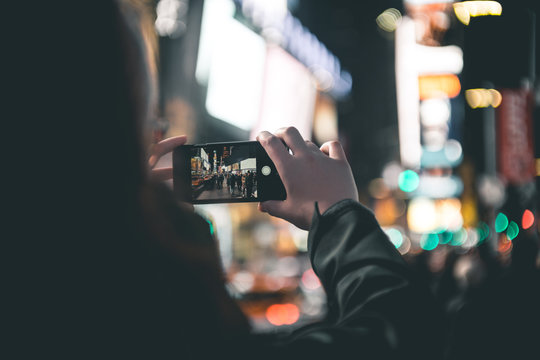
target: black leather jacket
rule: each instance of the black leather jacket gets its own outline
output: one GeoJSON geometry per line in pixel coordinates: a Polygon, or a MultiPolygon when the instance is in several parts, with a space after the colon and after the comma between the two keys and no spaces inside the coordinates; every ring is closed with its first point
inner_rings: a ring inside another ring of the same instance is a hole
{"type": "Polygon", "coordinates": [[[398,252],[388,239],[371,212],[359,203],[351,200],[345,200],[336,204],[321,215],[316,207],[309,236],[308,247],[313,268],[323,284],[328,300],[328,316],[324,321],[306,326],[286,335],[279,335],[263,341],[271,344],[262,354],[269,358],[292,359],[438,359],[442,357],[444,337],[443,315],[425,284],[421,284],[398,252]]]}

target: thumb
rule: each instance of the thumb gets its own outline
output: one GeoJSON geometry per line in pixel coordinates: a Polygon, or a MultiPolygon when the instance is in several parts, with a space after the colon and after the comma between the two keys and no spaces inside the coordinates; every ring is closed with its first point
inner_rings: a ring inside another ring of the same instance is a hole
{"type": "Polygon", "coordinates": [[[265,212],[271,214],[269,215],[280,217],[280,215],[283,211],[285,206],[285,201],[270,200],[269,201],[261,202],[258,207],[261,212],[265,212]]]}

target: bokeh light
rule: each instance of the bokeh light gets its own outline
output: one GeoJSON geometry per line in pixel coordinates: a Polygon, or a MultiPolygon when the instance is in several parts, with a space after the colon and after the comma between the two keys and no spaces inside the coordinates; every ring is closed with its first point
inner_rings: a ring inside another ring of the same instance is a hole
{"type": "Polygon", "coordinates": [[[467,231],[463,228],[462,228],[454,233],[453,234],[452,239],[449,244],[453,246],[462,246],[467,240],[467,231]]]}
{"type": "Polygon", "coordinates": [[[390,228],[384,231],[386,232],[386,233],[393,245],[397,248],[401,247],[403,243],[403,237],[402,233],[398,230],[394,228],[390,228]]]}
{"type": "Polygon", "coordinates": [[[495,108],[497,108],[502,102],[502,94],[498,91],[494,89],[490,89],[488,90],[491,96],[491,106],[495,108]]]}
{"type": "Polygon", "coordinates": [[[406,254],[411,250],[412,244],[410,239],[406,236],[404,236],[402,245],[398,248],[398,250],[401,255],[405,255],[406,254]]]}
{"type": "Polygon", "coordinates": [[[419,95],[421,100],[443,97],[453,98],[459,95],[461,90],[461,84],[458,77],[453,74],[443,74],[439,75],[421,75],[418,77],[419,95]]]}
{"type": "Polygon", "coordinates": [[[506,235],[502,234],[499,240],[498,249],[499,253],[505,255],[510,253],[513,247],[513,245],[512,241],[509,240],[506,235]]]}
{"type": "Polygon", "coordinates": [[[441,98],[437,98],[427,99],[421,102],[419,108],[422,125],[427,126],[445,126],[450,119],[451,115],[451,107],[449,99],[443,97],[441,98]]]}
{"type": "Polygon", "coordinates": [[[479,108],[486,108],[490,106],[497,108],[502,102],[502,94],[498,91],[494,89],[485,89],[479,88],[477,89],[469,89],[465,91],[465,98],[469,106],[474,109],[479,108]]]}
{"type": "Polygon", "coordinates": [[[467,235],[465,240],[463,244],[462,245],[463,248],[468,249],[472,248],[478,245],[480,237],[476,229],[467,229],[466,232],[467,235]]]}
{"type": "Polygon", "coordinates": [[[371,181],[368,186],[368,190],[371,196],[376,199],[383,199],[389,196],[390,194],[390,190],[383,178],[376,178],[371,181]]]}
{"type": "Polygon", "coordinates": [[[319,279],[313,270],[314,269],[307,269],[302,275],[302,279],[301,277],[302,284],[305,288],[309,290],[313,290],[317,289],[321,287],[321,284],[319,279]]]}
{"type": "Polygon", "coordinates": [[[453,5],[455,14],[459,21],[465,25],[469,25],[471,17],[486,16],[490,15],[495,16],[500,16],[502,13],[502,6],[499,2],[495,1],[466,1],[462,2],[457,2],[453,5]]]}
{"type": "Polygon", "coordinates": [[[430,251],[434,249],[438,246],[439,242],[439,235],[434,233],[429,233],[431,234],[423,234],[420,240],[420,246],[425,250],[430,251]]]}
{"type": "Polygon", "coordinates": [[[511,221],[508,226],[506,232],[508,239],[511,241],[516,238],[519,233],[519,226],[513,221],[511,221]]]}
{"type": "Polygon", "coordinates": [[[410,230],[417,233],[426,233],[434,231],[439,224],[439,218],[436,209],[435,203],[432,199],[420,197],[421,198],[415,198],[410,201],[407,213],[407,221],[410,230]]]}
{"type": "Polygon", "coordinates": [[[453,139],[448,139],[450,140],[447,140],[444,146],[444,153],[448,161],[453,164],[459,162],[462,158],[463,150],[461,145],[458,141],[453,139]]]}
{"type": "Polygon", "coordinates": [[[392,32],[396,30],[399,25],[401,21],[402,17],[401,13],[397,9],[393,8],[389,8],[382,13],[376,18],[376,22],[379,27],[383,30],[387,32],[392,32]]]}
{"type": "Polygon", "coordinates": [[[479,243],[480,243],[486,240],[489,236],[490,232],[489,227],[486,223],[482,222],[480,222],[477,227],[477,231],[479,238],[479,243]]]}
{"type": "Polygon", "coordinates": [[[443,232],[440,236],[440,243],[443,244],[448,244],[452,241],[453,237],[453,233],[452,232],[446,231],[447,232],[443,232]]]}
{"type": "Polygon", "coordinates": [[[403,169],[399,163],[395,162],[388,162],[384,167],[382,173],[382,177],[387,186],[391,189],[397,189],[399,186],[399,176],[403,169]]]}
{"type": "Polygon", "coordinates": [[[399,187],[402,191],[407,192],[411,192],[417,189],[419,184],[419,177],[417,173],[412,170],[406,170],[402,172],[401,172],[398,179],[399,187]]]}
{"type": "Polygon", "coordinates": [[[278,326],[287,325],[291,325],[298,321],[300,315],[298,307],[294,304],[289,303],[287,304],[274,304],[267,308],[266,313],[266,317],[269,322],[273,325],[278,326]]]}
{"type": "Polygon", "coordinates": [[[499,233],[505,231],[508,226],[509,221],[506,215],[502,213],[499,213],[496,218],[495,221],[495,231],[499,233]]]}
{"type": "Polygon", "coordinates": [[[522,228],[524,229],[528,229],[533,226],[535,220],[534,215],[529,209],[526,209],[523,214],[522,219],[522,228]]]}
{"type": "Polygon", "coordinates": [[[447,199],[436,201],[436,211],[440,220],[439,221],[439,226],[441,230],[456,231],[460,229],[463,225],[463,218],[461,212],[461,203],[460,199],[456,198],[451,198],[447,199]]]}

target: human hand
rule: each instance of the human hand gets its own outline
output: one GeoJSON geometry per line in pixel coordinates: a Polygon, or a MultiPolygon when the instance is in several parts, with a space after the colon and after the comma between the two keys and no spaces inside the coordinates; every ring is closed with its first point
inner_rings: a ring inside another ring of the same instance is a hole
{"type": "Polygon", "coordinates": [[[315,202],[317,201],[321,214],[334,204],[343,199],[353,199],[358,201],[358,195],[357,188],[343,149],[340,143],[336,141],[331,141],[322,145],[320,149],[310,141],[305,141],[295,127],[288,127],[277,130],[274,136],[265,130],[256,137],[274,163],[286,189],[287,197],[285,201],[266,201],[259,204],[259,210],[284,219],[305,230],[310,228],[315,202]],[[292,155],[288,152],[287,147],[291,149],[292,155]]]}
{"type": "Polygon", "coordinates": [[[173,149],[186,143],[187,139],[188,138],[184,135],[180,136],[177,136],[165,139],[153,145],[148,161],[148,165],[151,171],[150,176],[152,180],[159,181],[164,181],[172,179],[173,175],[173,171],[172,167],[156,168],[155,167],[161,157],[173,151],[173,149]]]}

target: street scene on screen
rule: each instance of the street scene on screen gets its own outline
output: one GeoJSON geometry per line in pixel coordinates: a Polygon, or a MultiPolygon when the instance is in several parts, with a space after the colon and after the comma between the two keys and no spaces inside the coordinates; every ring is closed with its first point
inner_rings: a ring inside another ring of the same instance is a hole
{"type": "Polygon", "coordinates": [[[198,200],[257,199],[256,153],[255,146],[248,144],[243,145],[219,146],[212,146],[193,148],[191,156],[191,182],[193,199],[198,200]]]}

